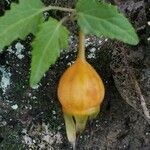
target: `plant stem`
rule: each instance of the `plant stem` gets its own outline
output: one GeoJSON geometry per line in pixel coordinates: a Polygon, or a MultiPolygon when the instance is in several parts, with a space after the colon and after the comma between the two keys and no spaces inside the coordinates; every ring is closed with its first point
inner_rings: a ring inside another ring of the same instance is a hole
{"type": "Polygon", "coordinates": [[[84,46],[85,40],[85,35],[84,34],[80,29],[79,34],[79,48],[78,57],[84,60],[85,58],[85,44],[84,46]]]}
{"type": "Polygon", "coordinates": [[[45,7],[45,8],[41,10],[44,11],[53,10],[57,10],[69,12],[75,12],[75,9],[68,8],[55,6],[47,6],[49,7],[45,7]]]}

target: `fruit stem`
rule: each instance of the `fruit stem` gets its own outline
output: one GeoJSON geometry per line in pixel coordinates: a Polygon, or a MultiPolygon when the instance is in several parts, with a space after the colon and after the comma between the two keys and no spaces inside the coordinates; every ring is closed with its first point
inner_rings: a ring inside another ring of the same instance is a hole
{"type": "Polygon", "coordinates": [[[84,34],[80,29],[79,34],[79,45],[78,58],[82,59],[83,61],[85,58],[85,44],[84,46],[85,40],[85,35],[84,34]]]}
{"type": "Polygon", "coordinates": [[[73,142],[72,144],[73,150],[76,150],[76,142],[73,142]]]}

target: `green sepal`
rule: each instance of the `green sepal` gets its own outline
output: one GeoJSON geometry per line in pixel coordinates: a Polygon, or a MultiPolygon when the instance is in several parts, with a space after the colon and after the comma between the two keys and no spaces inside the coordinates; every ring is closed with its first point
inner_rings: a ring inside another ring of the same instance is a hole
{"type": "Polygon", "coordinates": [[[89,120],[95,119],[99,113],[100,111],[100,106],[99,106],[95,108],[95,112],[89,115],[89,120]]]}
{"type": "Polygon", "coordinates": [[[75,123],[73,119],[72,115],[67,115],[69,114],[64,113],[64,117],[66,129],[67,137],[70,143],[72,144],[73,148],[74,149],[75,149],[76,137],[76,130],[75,123]]]}
{"type": "Polygon", "coordinates": [[[75,118],[76,126],[76,133],[81,133],[85,128],[88,118],[88,116],[87,115],[83,116],[75,115],[74,118],[75,118]]]}

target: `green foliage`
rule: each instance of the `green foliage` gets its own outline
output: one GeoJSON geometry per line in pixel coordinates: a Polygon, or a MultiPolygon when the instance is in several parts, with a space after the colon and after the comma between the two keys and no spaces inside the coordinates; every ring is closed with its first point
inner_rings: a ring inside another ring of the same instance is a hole
{"type": "Polygon", "coordinates": [[[54,63],[60,53],[60,49],[66,48],[68,44],[68,30],[62,25],[63,21],[59,22],[51,17],[48,22],[42,23],[42,12],[46,10],[59,10],[66,11],[74,13],[73,15],[77,20],[80,27],[86,34],[93,34],[99,36],[103,36],[114,39],[117,39],[130,44],[134,45],[138,43],[138,38],[132,26],[124,16],[118,12],[116,7],[102,2],[98,2],[98,0],[78,0],[76,7],[76,12],[72,9],[53,6],[44,7],[40,0],[20,0],[18,4],[11,4],[11,10],[7,11],[4,16],[0,18],[0,50],[17,38],[24,38],[27,34],[31,33],[35,34],[36,38],[32,45],[33,46],[32,57],[31,69],[30,84],[32,86],[38,83],[46,71],[49,69],[50,65],[54,63]]]}
{"type": "Polygon", "coordinates": [[[40,26],[40,28],[39,32],[36,36],[36,38],[32,45],[33,47],[32,55],[31,74],[30,82],[31,86],[32,86],[39,82],[43,75],[49,68],[50,65],[54,63],[57,58],[60,54],[60,49],[62,49],[67,48],[68,42],[68,31],[63,25],[62,27],[62,22],[58,22],[58,21],[52,18],[49,18],[49,21],[48,21],[40,26]]]}
{"type": "Polygon", "coordinates": [[[39,24],[42,17],[41,12],[43,5],[40,0],[20,0],[20,3],[18,4],[13,3],[11,7],[11,10],[5,12],[7,13],[2,17],[0,19],[0,51],[1,51],[3,47],[9,44],[15,39],[19,38],[23,38],[28,34],[31,32],[35,34],[37,30],[37,24],[39,24]]]}
{"type": "Polygon", "coordinates": [[[134,29],[125,17],[117,11],[117,7],[105,3],[99,2],[96,0],[79,0],[76,7],[78,16],[78,23],[82,30],[87,34],[94,34],[98,36],[103,36],[114,39],[117,39],[129,44],[136,45],[139,41],[134,29]]]}

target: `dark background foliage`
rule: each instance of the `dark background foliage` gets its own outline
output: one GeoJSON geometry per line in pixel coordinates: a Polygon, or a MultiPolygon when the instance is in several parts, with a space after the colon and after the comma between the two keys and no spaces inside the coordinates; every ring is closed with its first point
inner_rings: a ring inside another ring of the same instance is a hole
{"type": "MultiPolygon", "coordinates": [[[[101,149],[114,150],[118,149],[123,150],[138,150],[136,149],[145,150],[150,149],[150,119],[147,114],[149,113],[150,107],[150,52],[149,54],[150,46],[148,39],[150,36],[150,30],[148,24],[150,14],[148,11],[149,5],[148,1],[140,0],[110,0],[111,3],[118,5],[119,9],[126,15],[135,27],[140,38],[140,43],[136,46],[129,46],[120,42],[102,39],[99,39],[93,36],[86,37],[86,53],[88,61],[92,64],[98,73],[102,76],[106,89],[106,96],[99,115],[96,119],[88,123],[85,131],[78,139],[77,150],[97,150],[101,149]],[[141,97],[143,97],[145,105],[142,105],[141,97]]],[[[5,90],[1,84],[0,89],[0,149],[7,150],[29,149],[29,147],[33,149],[39,149],[43,144],[45,148],[49,148],[65,150],[72,149],[66,138],[64,123],[60,105],[57,98],[57,87],[59,79],[64,71],[76,58],[76,49],[78,28],[76,24],[71,21],[65,25],[70,29],[71,33],[69,52],[63,52],[57,61],[49,70],[39,85],[33,89],[29,87],[30,60],[31,56],[30,52],[32,48],[30,44],[33,39],[32,35],[27,36],[25,40],[18,39],[11,44],[11,47],[7,47],[5,51],[0,56],[0,79],[1,83],[5,76],[10,78],[10,83],[5,90]],[[18,49],[21,49],[21,54],[22,58],[18,57],[18,49]],[[48,143],[45,138],[47,134],[50,139],[48,143]],[[47,133],[46,126],[49,129],[47,133]]],[[[56,5],[68,7],[75,7],[75,1],[57,0],[43,0],[45,5],[56,5]]],[[[5,11],[10,8],[10,1],[2,0],[0,2],[0,14],[3,15],[5,11]]],[[[46,13],[47,18],[50,15],[58,19],[62,18],[66,14],[59,11],[51,11],[46,13]]]]}

